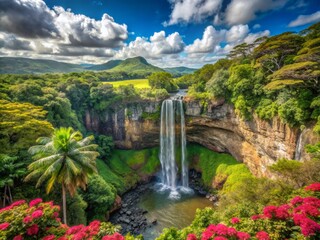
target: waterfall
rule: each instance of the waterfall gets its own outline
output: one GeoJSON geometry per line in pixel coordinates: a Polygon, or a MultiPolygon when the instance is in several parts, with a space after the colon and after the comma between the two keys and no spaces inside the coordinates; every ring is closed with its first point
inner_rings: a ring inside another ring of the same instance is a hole
{"type": "Polygon", "coordinates": [[[302,149],[303,145],[302,147],[303,144],[302,143],[303,134],[305,130],[303,130],[300,134],[296,144],[295,155],[294,159],[299,161],[301,159],[302,149]]]}
{"type": "Polygon", "coordinates": [[[162,184],[164,189],[170,189],[170,198],[179,198],[179,188],[185,191],[191,191],[188,187],[188,166],[186,158],[186,143],[185,122],[183,106],[182,100],[166,99],[168,100],[163,101],[161,109],[160,141],[160,159],[162,170],[162,184]],[[177,186],[178,177],[177,176],[178,168],[176,162],[176,122],[175,117],[176,115],[180,116],[180,133],[181,137],[180,141],[181,153],[181,178],[182,186],[177,186]]]}

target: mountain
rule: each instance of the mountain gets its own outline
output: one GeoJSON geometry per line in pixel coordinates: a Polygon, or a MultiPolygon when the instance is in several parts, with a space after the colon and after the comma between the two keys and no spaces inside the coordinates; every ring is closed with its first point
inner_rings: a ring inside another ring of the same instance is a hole
{"type": "Polygon", "coordinates": [[[125,60],[124,60],[118,65],[113,68],[108,70],[108,72],[126,72],[136,74],[146,75],[155,72],[163,72],[164,70],[150,64],[142,57],[136,57],[132,58],[129,58],[125,60]]]}
{"type": "Polygon", "coordinates": [[[9,57],[0,57],[0,73],[5,73],[28,74],[35,74],[48,73],[59,72],[63,73],[70,72],[77,72],[84,71],[84,68],[76,64],[72,64],[50,60],[34,59],[23,58],[9,57]]]}
{"type": "Polygon", "coordinates": [[[94,71],[99,71],[108,70],[113,68],[119,65],[122,61],[123,60],[111,60],[107,62],[102,64],[96,65],[91,65],[90,67],[86,67],[87,70],[94,71]]]}
{"type": "Polygon", "coordinates": [[[170,73],[174,75],[181,75],[179,76],[183,75],[190,74],[197,70],[197,69],[190,68],[186,67],[174,67],[172,68],[164,68],[165,71],[170,73]]]}
{"type": "Polygon", "coordinates": [[[51,60],[35,59],[22,58],[14,57],[0,57],[0,74],[8,73],[21,74],[32,74],[55,73],[81,72],[84,71],[106,71],[112,73],[121,72],[128,76],[135,78],[144,78],[150,74],[156,72],[161,72],[166,71],[176,76],[180,76],[185,74],[192,73],[195,69],[188,68],[184,67],[168,68],[164,69],[157,67],[147,62],[147,60],[142,57],[129,58],[125,60],[111,60],[105,63],[96,65],[92,64],[73,64],[51,60]]]}

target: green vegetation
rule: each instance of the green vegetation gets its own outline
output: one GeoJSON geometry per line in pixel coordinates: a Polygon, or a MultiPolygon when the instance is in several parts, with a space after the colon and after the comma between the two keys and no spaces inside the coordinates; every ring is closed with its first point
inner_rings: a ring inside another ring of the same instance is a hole
{"type": "Polygon", "coordinates": [[[35,161],[28,166],[29,173],[24,180],[28,181],[35,178],[38,178],[36,187],[39,187],[42,183],[46,181],[46,192],[50,193],[55,183],[59,183],[62,187],[63,207],[63,219],[65,224],[67,223],[66,208],[66,190],[71,194],[69,195],[74,196],[78,187],[85,188],[88,181],[88,176],[93,175],[96,171],[95,159],[99,154],[95,150],[98,146],[90,143],[93,139],[92,135],[82,139],[81,133],[70,128],[60,128],[55,130],[51,138],[45,137],[41,137],[36,140],[38,144],[30,148],[29,152],[33,157],[35,161]]]}
{"type": "Polygon", "coordinates": [[[178,86],[174,83],[172,76],[170,73],[160,72],[156,73],[151,74],[148,78],[149,84],[153,89],[164,89],[168,92],[173,92],[178,90],[178,86]]]}
{"type": "Polygon", "coordinates": [[[241,165],[238,172],[236,170],[235,174],[243,172],[250,175],[249,171],[245,167],[244,165],[236,161],[231,155],[227,154],[217,153],[210,150],[202,146],[195,144],[190,144],[187,146],[187,150],[188,162],[195,164],[191,166],[202,172],[202,179],[204,183],[207,187],[211,187],[213,183],[214,179],[218,174],[222,175],[224,174],[229,175],[234,173],[229,169],[238,170],[235,168],[230,168],[234,165],[241,165]]]}
{"type": "Polygon", "coordinates": [[[320,23],[316,23],[300,33],[295,33],[289,32],[274,36],[269,38],[265,37],[258,39],[252,44],[243,43],[235,47],[230,53],[227,59],[222,59],[211,65],[206,65],[192,74],[183,76],[175,81],[180,87],[189,87],[188,92],[189,97],[203,101],[208,101],[213,98],[218,99],[224,98],[228,102],[233,104],[237,112],[243,119],[250,120],[255,112],[261,119],[268,120],[278,115],[283,122],[293,127],[302,127],[310,122],[315,123],[314,131],[320,133],[320,116],[319,105],[320,84],[319,80],[320,76],[320,23]]]}
{"type": "Polygon", "coordinates": [[[116,88],[120,86],[126,85],[130,85],[130,84],[134,86],[134,87],[139,89],[144,88],[150,88],[150,87],[149,83],[147,79],[135,79],[131,80],[123,80],[117,81],[105,82],[103,83],[110,84],[111,84],[116,88]]]}

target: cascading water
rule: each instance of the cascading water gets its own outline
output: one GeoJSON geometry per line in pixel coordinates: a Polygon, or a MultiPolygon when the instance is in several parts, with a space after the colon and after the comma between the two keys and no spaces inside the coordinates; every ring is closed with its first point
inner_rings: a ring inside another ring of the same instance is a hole
{"type": "Polygon", "coordinates": [[[182,100],[166,99],[168,100],[163,101],[161,109],[161,115],[160,138],[160,158],[162,170],[162,179],[163,189],[170,189],[170,198],[179,198],[180,196],[178,190],[180,189],[186,192],[191,192],[188,185],[188,167],[186,157],[186,143],[185,122],[184,115],[183,104],[182,100]],[[175,156],[176,152],[176,138],[175,140],[176,132],[176,123],[175,118],[176,112],[180,117],[180,133],[181,137],[180,141],[181,153],[181,178],[182,186],[177,186],[177,175],[178,169],[175,156]]]}

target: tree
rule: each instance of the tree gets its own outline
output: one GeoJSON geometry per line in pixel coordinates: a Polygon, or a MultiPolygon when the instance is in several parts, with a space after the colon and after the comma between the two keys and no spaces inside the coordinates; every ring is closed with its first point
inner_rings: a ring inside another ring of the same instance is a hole
{"type": "Polygon", "coordinates": [[[82,138],[80,131],[75,131],[71,128],[60,128],[55,130],[51,138],[43,137],[36,139],[39,144],[34,146],[29,149],[29,152],[33,157],[35,161],[28,166],[30,173],[26,176],[25,181],[35,178],[38,178],[36,186],[37,188],[46,180],[46,192],[49,193],[55,183],[61,184],[62,188],[63,215],[64,223],[67,223],[66,214],[66,189],[73,197],[78,187],[85,189],[89,176],[97,172],[95,159],[100,154],[95,151],[97,145],[89,143],[93,140],[93,136],[82,138]]]}
{"type": "Polygon", "coordinates": [[[174,82],[170,73],[164,72],[158,72],[151,74],[148,78],[149,84],[152,88],[157,89],[165,89],[169,92],[175,91],[179,88],[178,87],[174,82]]]}
{"type": "Polygon", "coordinates": [[[25,175],[26,171],[25,172],[25,167],[23,162],[17,162],[18,158],[19,157],[11,157],[7,155],[1,154],[0,155],[0,188],[3,188],[3,206],[5,206],[7,201],[10,205],[13,201],[11,190],[11,188],[14,184],[14,180],[19,178],[25,175]]]}
{"type": "Polygon", "coordinates": [[[256,67],[263,67],[267,71],[271,73],[275,71],[280,69],[282,66],[291,61],[293,57],[298,51],[301,47],[301,45],[304,41],[303,37],[293,33],[288,32],[269,38],[254,49],[254,55],[256,63],[256,67]]]}
{"type": "Polygon", "coordinates": [[[23,103],[11,102],[4,100],[0,100],[0,153],[6,153],[15,154],[22,150],[27,149],[35,143],[35,139],[41,136],[49,136],[53,129],[52,124],[45,120],[45,117],[47,113],[42,107],[38,107],[28,103],[23,103]]]}
{"type": "Polygon", "coordinates": [[[206,84],[206,90],[210,93],[211,93],[213,97],[217,98],[221,97],[225,98],[226,96],[227,86],[226,88],[226,83],[229,77],[229,72],[227,71],[228,70],[220,69],[213,74],[211,78],[206,84]]]}

